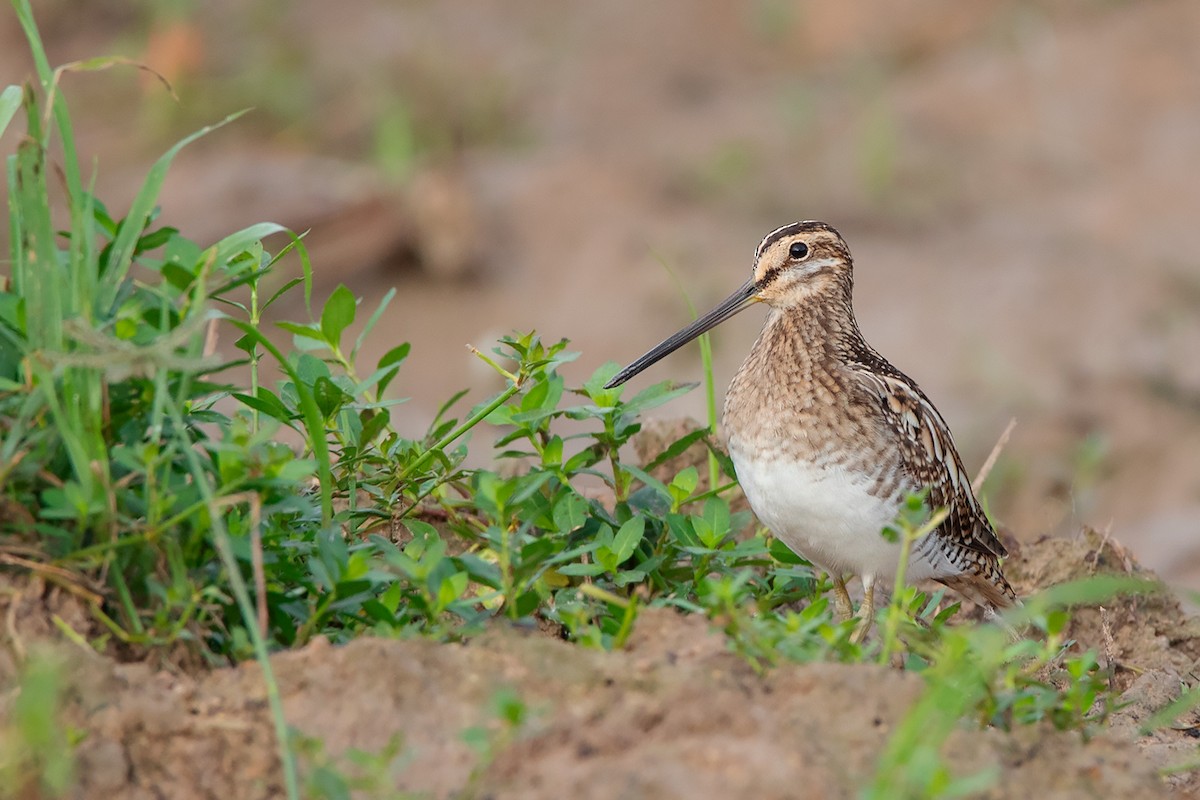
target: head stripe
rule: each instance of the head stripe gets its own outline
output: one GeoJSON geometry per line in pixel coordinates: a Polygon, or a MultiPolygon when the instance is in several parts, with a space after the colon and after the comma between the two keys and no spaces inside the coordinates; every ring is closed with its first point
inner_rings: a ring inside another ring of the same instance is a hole
{"type": "Polygon", "coordinates": [[[823,222],[810,220],[791,223],[780,227],[771,232],[762,240],[757,249],[755,255],[756,260],[773,244],[783,238],[803,232],[811,232],[824,231],[832,234],[835,241],[840,239],[840,235],[830,226],[823,222]]]}

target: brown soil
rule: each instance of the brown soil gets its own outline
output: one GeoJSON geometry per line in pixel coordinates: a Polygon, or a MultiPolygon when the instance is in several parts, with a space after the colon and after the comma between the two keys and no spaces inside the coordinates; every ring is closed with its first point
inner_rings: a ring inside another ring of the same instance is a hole
{"type": "MultiPolygon", "coordinates": [[[[766,231],[796,218],[823,217],[843,230],[857,257],[856,306],[865,334],[898,366],[916,378],[948,419],[969,467],[980,463],[1011,416],[1020,422],[991,487],[992,503],[1022,540],[1106,524],[1166,580],[1200,591],[1200,360],[1200,266],[1199,185],[1189,168],[1200,148],[1200,6],[1191,0],[1144,3],[894,0],[726,3],[721,0],[630,0],[550,9],[530,0],[485,0],[475,3],[359,3],[351,10],[314,0],[279,5],[220,0],[174,14],[108,1],[80,6],[60,0],[38,4],[53,63],[114,52],[144,59],[174,79],[179,102],[123,69],[65,77],[85,164],[99,158],[98,192],[115,212],[125,206],[152,160],[177,136],[246,105],[259,111],[183,151],[164,188],[164,217],[204,242],[263,218],[307,229],[322,292],[343,280],[370,305],[393,285],[400,291],[364,358],[409,339],[414,351],[394,389],[413,400],[394,412],[406,432],[420,432],[447,396],[468,385],[478,399],[497,379],[463,350],[516,328],[569,337],[584,356],[567,370],[577,381],[604,361],[629,359],[685,321],[688,312],[662,262],[672,265],[700,307],[720,298],[745,277],[750,251],[766,231]],[[456,142],[417,160],[412,178],[388,179],[370,157],[379,118],[397,107],[456,142]]],[[[716,381],[725,384],[759,326],[750,313],[724,327],[716,339],[716,381]]],[[[17,79],[29,70],[16,25],[0,26],[0,74],[17,79]]],[[[667,360],[641,381],[700,378],[694,349],[667,360]]],[[[672,404],[671,415],[702,415],[702,397],[697,392],[672,404]]]]}
{"type": "MultiPolygon", "coordinates": [[[[762,676],[733,654],[705,620],[660,610],[645,610],[625,651],[608,653],[585,650],[539,633],[508,628],[502,623],[465,646],[365,638],[336,649],[323,640],[272,659],[289,725],[322,745],[305,767],[328,762],[353,775],[344,754],[350,748],[376,754],[399,735],[401,752],[383,773],[385,785],[434,797],[550,798],[555,797],[851,797],[873,772],[883,746],[924,686],[917,676],[875,666],[784,665],[762,676]],[[512,693],[526,708],[526,719],[515,730],[500,723],[492,706],[499,692],[512,693]],[[468,747],[464,734],[473,727],[488,732],[487,754],[468,747]]],[[[281,778],[260,670],[256,663],[194,675],[72,651],[66,719],[83,736],[78,748],[77,797],[267,798],[281,795],[281,778]]],[[[1186,617],[1168,593],[1115,600],[1107,609],[1077,609],[1070,633],[1079,648],[1093,648],[1112,669],[1114,691],[1125,691],[1105,733],[1089,741],[1043,726],[1008,732],[962,728],[951,737],[943,754],[959,776],[994,769],[999,775],[982,797],[1128,797],[1186,796],[1200,789],[1195,773],[1160,780],[1155,769],[1194,759],[1200,716],[1193,711],[1172,728],[1141,737],[1139,724],[1199,679],[1200,620],[1186,617]]],[[[1074,540],[1045,540],[1027,545],[1007,563],[1015,585],[1024,592],[1070,578],[1105,572],[1147,575],[1119,544],[1088,531],[1074,540]]],[[[55,615],[83,634],[96,633],[75,595],[33,579],[9,584],[2,594],[10,660],[51,634],[55,615]]],[[[11,661],[3,684],[11,685],[11,661]]]]}

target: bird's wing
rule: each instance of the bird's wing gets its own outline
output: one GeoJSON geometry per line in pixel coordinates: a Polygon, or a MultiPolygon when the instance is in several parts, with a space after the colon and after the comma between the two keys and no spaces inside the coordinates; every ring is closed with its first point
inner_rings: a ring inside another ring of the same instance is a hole
{"type": "Polygon", "coordinates": [[[961,546],[1000,558],[1007,553],[975,497],[946,423],[933,405],[915,385],[901,373],[888,374],[868,369],[853,369],[854,373],[871,396],[877,399],[886,419],[902,434],[900,438],[905,470],[918,485],[928,488],[927,504],[932,509],[947,508],[948,516],[937,531],[961,546]]]}

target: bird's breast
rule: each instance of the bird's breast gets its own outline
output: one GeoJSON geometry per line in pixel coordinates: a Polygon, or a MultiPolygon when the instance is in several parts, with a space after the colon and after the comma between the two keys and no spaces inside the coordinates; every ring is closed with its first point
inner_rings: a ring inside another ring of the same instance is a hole
{"type": "Polygon", "coordinates": [[[726,397],[723,426],[741,485],[757,518],[794,551],[828,571],[892,575],[898,558],[898,547],[882,538],[882,530],[893,522],[907,491],[915,490],[904,471],[901,451],[880,426],[879,414],[837,365],[823,364],[803,348],[789,347],[791,342],[763,338],[734,377],[726,397]]]}
{"type": "Polygon", "coordinates": [[[904,497],[878,493],[879,477],[874,471],[864,471],[839,463],[834,459],[800,460],[777,454],[764,455],[758,451],[746,452],[731,439],[730,450],[742,488],[759,520],[793,551],[830,572],[880,575],[886,577],[894,572],[899,552],[898,547],[882,537],[882,530],[894,521],[904,497]]]}

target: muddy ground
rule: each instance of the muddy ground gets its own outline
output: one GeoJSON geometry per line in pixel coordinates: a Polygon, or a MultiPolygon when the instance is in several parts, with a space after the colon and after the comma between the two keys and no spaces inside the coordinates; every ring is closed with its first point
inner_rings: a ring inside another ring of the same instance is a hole
{"type": "MultiPolygon", "coordinates": [[[[289,724],[310,741],[305,771],[328,765],[354,776],[350,748],[378,755],[394,742],[398,750],[380,761],[362,797],[394,797],[394,787],[421,797],[580,798],[853,797],[873,771],[885,743],[923,688],[920,677],[880,666],[783,665],[761,675],[727,649],[723,635],[703,619],[664,610],[645,610],[626,649],[609,653],[586,650],[534,630],[497,626],[465,646],[365,638],[336,649],[323,640],[272,658],[289,724]],[[518,725],[504,724],[495,709],[499,697],[515,698],[525,710],[518,725]],[[483,748],[468,745],[471,730],[482,731],[483,748]]],[[[198,674],[105,658],[59,643],[71,666],[64,716],[78,737],[76,798],[265,798],[281,796],[282,783],[260,670],[256,664],[198,674]]],[[[1122,706],[1092,740],[1043,725],[1007,732],[964,725],[951,736],[942,754],[957,776],[996,771],[981,797],[1200,797],[1200,778],[1193,772],[1162,779],[1157,770],[1196,759],[1200,713],[1186,714],[1173,729],[1142,737],[1139,724],[1200,678],[1200,620],[1185,617],[1173,596],[1164,594],[1123,599],[1104,609],[1079,609],[1069,634],[1100,654],[1122,706]]],[[[1145,574],[1126,550],[1092,531],[1072,540],[1049,539],[1027,544],[1008,563],[1015,587],[1023,593],[1065,579],[1098,573],[1145,574]]],[[[3,680],[7,686],[14,662],[52,634],[55,614],[82,632],[94,627],[76,599],[42,583],[5,577],[0,609],[7,630],[3,680]]]]}
{"type": "MultiPolygon", "coordinates": [[[[568,374],[580,380],[605,360],[628,360],[688,318],[665,261],[702,307],[743,281],[753,247],[767,230],[798,218],[824,218],[843,230],[857,258],[856,309],[866,336],[937,401],[973,471],[1012,416],[1019,424],[989,484],[990,506],[1023,545],[1008,567],[1023,591],[1096,567],[1133,569],[1133,554],[1180,590],[1200,587],[1200,228],[1194,220],[1200,204],[1200,4],[1187,0],[1148,3],[904,0],[727,3],[690,0],[547,6],[533,0],[432,3],[212,2],[193,6],[52,0],[37,4],[53,63],[115,52],[144,60],[173,79],[179,101],[122,70],[66,77],[85,163],[99,159],[98,192],[116,212],[130,199],[150,163],[175,138],[245,105],[258,111],[185,151],[164,187],[163,218],[204,243],[263,218],[308,230],[321,294],[343,280],[370,304],[393,285],[400,291],[366,358],[411,340],[414,352],[395,388],[413,400],[397,410],[399,424],[418,433],[451,392],[470,386],[476,399],[496,385],[462,349],[518,327],[570,338],[583,355],[568,374]],[[416,156],[397,165],[396,125],[407,117],[418,137],[416,156]],[[1083,524],[1101,528],[1106,546],[1077,536],[1083,524]]],[[[622,796],[835,796],[849,792],[920,685],[898,672],[809,666],[754,675],[699,621],[646,613],[627,652],[601,655],[521,632],[499,630],[467,647],[373,640],[276,656],[290,721],[337,753],[349,745],[377,751],[399,730],[410,761],[397,780],[402,787],[500,797],[601,793],[622,796]],[[463,729],[491,721],[490,700],[502,685],[526,699],[532,717],[486,764],[462,742],[463,729]]],[[[271,796],[279,781],[255,666],[194,676],[75,655],[77,686],[69,711],[83,731],[80,797],[271,796]]],[[[1114,679],[1132,702],[1107,735],[1088,743],[1049,731],[958,733],[948,752],[967,769],[997,766],[996,797],[1060,784],[1064,796],[1181,796],[1198,789],[1186,776],[1163,785],[1151,769],[1197,753],[1188,728],[1130,744],[1137,719],[1196,678],[1197,632],[1173,601],[1144,599],[1109,608],[1110,644],[1098,610],[1079,614],[1077,638],[1118,663],[1114,679]]],[[[74,598],[19,579],[6,594],[4,671],[54,629],[49,610],[83,632],[89,623],[74,598]]],[[[758,330],[750,314],[723,327],[715,343],[717,382],[727,381],[758,330]]],[[[29,72],[16,24],[0,11],[0,83],[19,81],[29,72]]],[[[680,353],[640,381],[699,378],[696,353],[680,353]]],[[[694,393],[667,413],[702,415],[702,398],[694,393]]]]}

